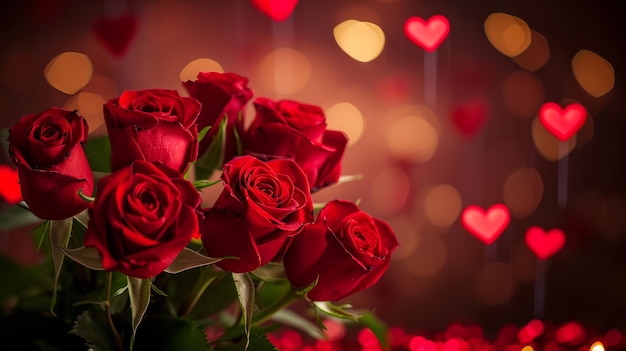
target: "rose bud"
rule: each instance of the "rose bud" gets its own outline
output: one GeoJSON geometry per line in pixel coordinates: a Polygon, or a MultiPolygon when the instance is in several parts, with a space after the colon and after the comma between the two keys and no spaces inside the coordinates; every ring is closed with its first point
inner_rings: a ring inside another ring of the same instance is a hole
{"type": "Polygon", "coordinates": [[[284,257],[285,272],[293,287],[297,289],[307,288],[317,281],[316,285],[308,292],[307,297],[314,301],[337,301],[371,286],[377,282],[389,265],[392,252],[399,246],[396,237],[388,224],[367,214],[359,209],[356,204],[345,201],[335,200],[328,203],[320,212],[314,224],[307,225],[299,235],[294,238],[284,257]]]}
{"type": "Polygon", "coordinates": [[[200,130],[207,126],[212,127],[199,145],[199,156],[204,153],[219,130],[219,125],[224,115],[227,119],[226,132],[224,150],[224,164],[237,155],[237,140],[235,132],[242,137],[244,130],[244,108],[253,95],[252,90],[247,86],[248,79],[234,73],[200,72],[195,81],[188,80],[182,83],[191,96],[201,102],[202,108],[198,121],[200,130]]]}
{"type": "Polygon", "coordinates": [[[201,198],[190,182],[182,178],[179,173],[159,163],[150,163],[143,161],[136,161],[131,164],[112,173],[99,181],[96,199],[89,211],[90,218],[84,238],[84,246],[96,248],[100,254],[104,269],[108,271],[116,270],[129,276],[140,278],[148,278],[156,276],[168,267],[191,240],[192,236],[199,233],[199,223],[201,198]]]}
{"type": "Polygon", "coordinates": [[[233,272],[243,273],[251,271],[279,257],[292,237],[296,236],[305,224],[313,221],[313,207],[306,176],[295,162],[287,159],[275,160],[265,162],[248,155],[237,157],[224,165],[221,178],[224,188],[212,208],[206,210],[204,222],[202,226],[202,241],[209,257],[236,257],[236,259],[225,259],[215,264],[221,268],[233,272]]]}
{"type": "Polygon", "coordinates": [[[84,118],[73,111],[56,108],[50,108],[40,113],[23,116],[17,124],[10,128],[8,137],[10,158],[17,167],[23,198],[34,215],[43,219],[53,220],[69,218],[87,209],[91,205],[78,194],[79,189],[84,195],[92,196],[94,188],[94,178],[89,164],[84,152],[84,145],[87,140],[88,126],[84,118]]]}
{"type": "Polygon", "coordinates": [[[341,162],[348,140],[344,133],[326,129],[326,118],[323,111],[320,107],[288,100],[274,101],[264,98],[257,98],[254,102],[256,116],[243,139],[244,153],[251,154],[263,159],[284,158],[289,158],[298,163],[308,177],[312,192],[337,182],[341,174],[341,162]]]}
{"type": "Polygon", "coordinates": [[[104,106],[104,116],[111,146],[111,169],[114,171],[128,165],[137,159],[149,162],[160,162],[184,175],[189,163],[196,160],[197,156],[198,136],[196,122],[201,107],[198,101],[189,97],[181,97],[175,90],[153,89],[147,90],[125,91],[119,97],[109,100],[104,106]]]}

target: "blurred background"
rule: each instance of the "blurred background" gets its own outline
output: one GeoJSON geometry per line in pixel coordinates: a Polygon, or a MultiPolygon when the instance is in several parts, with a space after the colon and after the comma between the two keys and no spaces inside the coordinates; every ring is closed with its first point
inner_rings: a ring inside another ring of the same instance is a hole
{"type": "MultiPolygon", "coordinates": [[[[0,129],[8,128],[23,115],[40,112],[51,106],[77,109],[88,119],[93,135],[103,134],[102,103],[128,89],[165,88],[185,94],[181,81],[194,78],[199,71],[234,72],[247,77],[256,96],[295,100],[321,106],[327,113],[329,128],[346,131],[351,140],[343,162],[343,175],[362,174],[364,179],[337,185],[314,194],[316,202],[339,198],[360,202],[362,209],[392,225],[401,244],[387,273],[377,285],[348,299],[357,307],[372,308],[387,323],[417,330],[442,330],[452,322],[477,323],[489,331],[508,323],[520,325],[536,317],[559,323],[575,319],[597,329],[626,328],[626,135],[626,104],[624,96],[624,14],[617,1],[512,0],[508,1],[360,0],[300,0],[285,19],[274,20],[251,0],[130,0],[126,1],[28,0],[3,3],[0,13],[0,129]],[[486,208],[498,203],[508,206],[511,222],[495,243],[488,246],[467,231],[460,222],[462,211],[471,204],[486,208]],[[587,108],[587,121],[576,135],[561,143],[542,126],[537,115],[543,103],[551,101],[563,106],[576,102],[587,108]],[[450,33],[436,50],[429,52],[412,41],[403,30],[406,21],[414,16],[427,20],[435,14],[447,17],[450,33]],[[523,239],[530,226],[561,229],[567,237],[564,247],[545,261],[538,260],[523,239]]],[[[37,260],[22,253],[32,244],[24,241],[24,231],[0,230],[0,250],[24,266],[37,260]]],[[[0,160],[8,164],[5,149],[0,160]]]]}

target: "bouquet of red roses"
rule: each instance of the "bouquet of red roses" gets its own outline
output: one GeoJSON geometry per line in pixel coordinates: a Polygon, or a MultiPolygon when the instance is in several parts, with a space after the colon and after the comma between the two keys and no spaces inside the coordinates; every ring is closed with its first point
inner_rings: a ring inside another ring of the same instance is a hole
{"type": "MultiPolygon", "coordinates": [[[[332,304],[375,284],[387,268],[398,243],[392,229],[384,222],[365,213],[352,201],[336,200],[323,204],[313,204],[312,193],[341,181],[341,162],[348,140],[343,133],[327,129],[324,112],[320,107],[289,100],[276,101],[260,97],[254,98],[247,79],[234,73],[200,72],[196,80],[182,83],[189,96],[182,96],[175,90],[155,89],[127,91],[103,104],[107,136],[88,140],[88,124],[76,111],[54,108],[24,117],[8,131],[9,155],[17,169],[24,201],[20,204],[42,222],[34,231],[48,244],[54,279],[49,289],[41,289],[49,302],[49,310],[34,312],[43,321],[52,320],[63,337],[32,333],[30,342],[44,349],[143,350],[274,350],[265,335],[284,323],[318,336],[322,315],[362,322],[379,335],[384,335],[382,324],[369,313],[354,310],[351,306],[332,304]],[[202,196],[202,188],[222,186],[219,196],[209,204],[202,196]],[[250,124],[245,122],[244,110],[251,100],[256,114],[250,124]],[[298,314],[286,308],[300,300],[308,309],[298,314]],[[216,181],[209,181],[214,173],[220,176],[216,181]]],[[[20,296],[12,309],[3,316],[4,324],[20,325],[18,316],[28,298],[20,296]]],[[[7,340],[8,344],[20,349],[15,341],[7,340]]]]}

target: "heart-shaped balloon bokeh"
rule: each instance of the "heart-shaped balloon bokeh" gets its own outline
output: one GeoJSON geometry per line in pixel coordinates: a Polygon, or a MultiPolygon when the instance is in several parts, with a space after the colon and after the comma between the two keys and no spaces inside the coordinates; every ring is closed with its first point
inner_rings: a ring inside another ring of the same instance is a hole
{"type": "Polygon", "coordinates": [[[0,164],[0,196],[9,204],[13,205],[19,203],[22,199],[21,188],[19,182],[18,171],[10,166],[4,164],[0,164]]]}
{"type": "Polygon", "coordinates": [[[508,226],[510,219],[510,214],[508,208],[502,204],[494,204],[487,210],[475,205],[470,205],[464,209],[461,218],[462,224],[468,231],[486,244],[490,244],[494,242],[508,226]]]}
{"type": "Polygon", "coordinates": [[[484,124],[484,123],[487,118],[488,111],[486,103],[481,99],[472,99],[456,106],[452,112],[451,118],[453,123],[456,127],[463,135],[470,136],[474,135],[484,124]]]}
{"type": "Polygon", "coordinates": [[[94,32],[98,40],[115,56],[120,57],[126,53],[137,31],[138,23],[137,19],[131,14],[125,14],[121,16],[113,18],[100,18],[94,25],[94,32]]]}
{"type": "Polygon", "coordinates": [[[541,122],[546,129],[560,140],[565,141],[577,132],[584,124],[587,116],[586,109],[580,104],[576,103],[572,103],[563,108],[559,104],[552,102],[547,102],[542,105],[539,113],[539,117],[541,122]]]}
{"type": "Polygon", "coordinates": [[[565,245],[566,237],[563,231],[559,229],[553,229],[546,231],[538,226],[532,226],[526,232],[525,237],[525,241],[530,250],[540,259],[544,260],[549,258],[559,251],[565,245]]]}
{"type": "Polygon", "coordinates": [[[354,20],[346,20],[336,26],[333,30],[334,37],[339,47],[347,54],[354,59],[361,62],[368,62],[374,60],[382,52],[385,41],[385,37],[384,33],[380,27],[373,23],[354,20]]]}
{"type": "Polygon", "coordinates": [[[420,17],[411,17],[406,20],[404,26],[405,35],[413,42],[427,51],[431,52],[437,49],[446,38],[450,30],[449,20],[445,16],[439,15],[435,15],[426,20],[420,17]]]}
{"type": "Polygon", "coordinates": [[[273,20],[278,22],[286,20],[292,13],[296,6],[299,0],[251,0],[253,5],[263,13],[273,20]]]}

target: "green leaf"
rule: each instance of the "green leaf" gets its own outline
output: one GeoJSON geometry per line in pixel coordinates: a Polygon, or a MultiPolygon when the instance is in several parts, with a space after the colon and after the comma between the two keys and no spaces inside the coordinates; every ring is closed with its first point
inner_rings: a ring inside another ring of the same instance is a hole
{"type": "Polygon", "coordinates": [[[219,129],[205,152],[200,156],[198,158],[195,164],[196,180],[208,179],[214,171],[221,168],[223,163],[223,152],[226,140],[226,134],[227,118],[225,115],[220,122],[219,129]]]}
{"type": "Polygon", "coordinates": [[[146,318],[138,332],[135,342],[135,348],[138,350],[151,350],[174,351],[186,350],[201,351],[209,351],[211,349],[202,330],[198,329],[193,323],[185,319],[173,318],[159,316],[155,317],[146,318]]]}
{"type": "Polygon", "coordinates": [[[151,281],[150,279],[144,279],[132,277],[127,277],[128,283],[128,288],[130,301],[132,320],[132,329],[133,331],[130,344],[130,350],[133,350],[134,341],[137,333],[137,330],[147,310],[150,301],[151,281]]]}
{"type": "Polygon", "coordinates": [[[212,264],[220,261],[224,258],[212,258],[201,254],[189,248],[184,248],[178,255],[174,261],[164,270],[168,273],[175,274],[190,269],[204,266],[212,264]]]}
{"type": "Polygon", "coordinates": [[[79,315],[69,333],[79,336],[84,339],[89,347],[94,351],[104,351],[115,350],[118,348],[115,342],[115,338],[108,325],[104,310],[88,309],[79,315]]]}
{"type": "Polygon", "coordinates": [[[255,290],[254,285],[250,277],[247,273],[232,273],[234,283],[237,291],[242,312],[242,317],[247,342],[243,350],[247,350],[250,337],[250,331],[254,309],[255,290]]]}
{"type": "Polygon", "coordinates": [[[381,345],[384,349],[388,347],[388,342],[387,337],[388,333],[388,329],[387,325],[382,322],[378,317],[373,314],[373,312],[365,313],[365,314],[358,318],[358,322],[371,330],[377,338],[381,345]]]}
{"type": "Polygon", "coordinates": [[[259,351],[279,351],[267,338],[265,334],[252,333],[249,338],[247,343],[245,340],[238,344],[227,344],[218,346],[214,348],[214,351],[244,351],[249,348],[250,350],[259,351]]]}
{"type": "Polygon", "coordinates": [[[103,137],[90,138],[85,145],[85,153],[87,157],[89,163],[93,172],[100,172],[109,173],[111,172],[110,165],[110,157],[111,149],[110,142],[108,136],[101,136],[103,137]]]}
{"type": "Polygon", "coordinates": [[[6,208],[5,210],[0,211],[0,231],[7,231],[12,229],[21,228],[30,225],[42,222],[43,220],[39,218],[32,214],[29,210],[17,205],[6,208]]]}
{"type": "Polygon", "coordinates": [[[53,315],[55,315],[54,310],[54,305],[56,304],[57,294],[57,286],[65,255],[63,250],[66,249],[71,235],[73,219],[69,218],[67,219],[50,221],[50,228],[49,233],[51,248],[51,253],[53,261],[53,265],[55,273],[54,278],[54,282],[52,295],[50,303],[50,310],[53,315]]]}
{"type": "Polygon", "coordinates": [[[96,248],[83,246],[75,249],[61,249],[66,255],[76,262],[82,265],[87,268],[94,270],[104,270],[101,257],[99,253],[96,248]]]}

